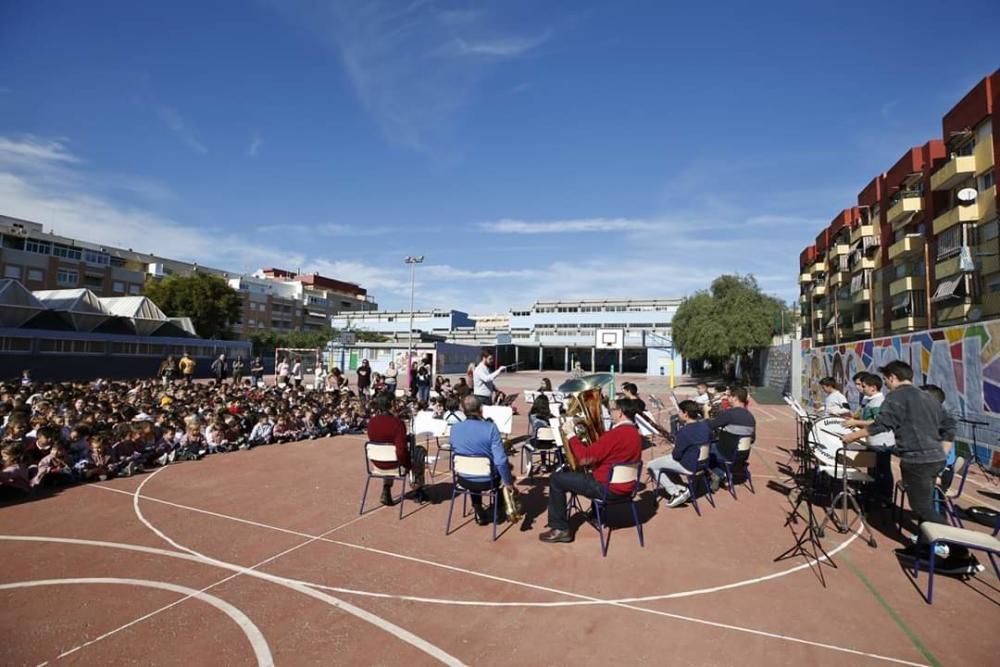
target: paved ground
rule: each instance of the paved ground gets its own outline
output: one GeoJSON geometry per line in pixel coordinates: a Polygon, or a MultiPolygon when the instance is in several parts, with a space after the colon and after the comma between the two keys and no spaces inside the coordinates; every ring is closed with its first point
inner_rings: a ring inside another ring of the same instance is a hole
{"type": "MultiPolygon", "coordinates": [[[[142,476],[71,488],[44,500],[0,507],[0,663],[7,664],[380,664],[566,664],[614,660],[626,663],[732,665],[993,664],[1000,649],[1000,584],[990,571],[970,582],[939,577],[934,606],[926,605],[893,556],[894,534],[885,528],[874,550],[855,536],[830,533],[824,543],[834,564],[799,558],[773,562],[795,539],[783,524],[789,504],[780,481],[794,435],[792,416],[784,407],[758,406],[759,434],[752,461],[757,494],[740,487],[737,500],[725,493],[699,518],[691,507],[667,509],[645,494],[641,505],[647,545],[641,549],[634,529],[624,523],[613,535],[607,559],[601,557],[596,531],[584,523],[570,546],[539,543],[547,490],[543,482],[520,481],[532,525],[512,527],[494,544],[488,530],[467,522],[445,537],[446,504],[419,506],[407,502],[402,522],[393,507],[357,515],[364,470],[360,437],[341,437],[214,456],[197,463],[177,464],[142,476]]],[[[974,476],[960,504],[995,505],[988,480],[974,476]]],[[[520,373],[499,381],[507,389],[537,387],[540,374],[520,373]]],[[[643,394],[665,395],[663,379],[642,380],[643,394]]],[[[434,489],[444,495],[450,477],[439,470],[434,489]]],[[[515,434],[526,430],[523,416],[516,421],[515,434]]],[[[660,446],[644,454],[648,458],[666,451],[660,446]]]]}

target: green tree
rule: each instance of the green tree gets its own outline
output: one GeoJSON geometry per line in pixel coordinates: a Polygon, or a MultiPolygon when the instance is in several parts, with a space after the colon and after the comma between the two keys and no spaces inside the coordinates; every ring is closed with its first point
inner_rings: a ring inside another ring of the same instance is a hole
{"type": "Polygon", "coordinates": [[[785,306],[780,300],[762,293],[753,275],[723,275],[713,281],[710,289],[697,292],[683,301],[674,316],[672,326],[675,345],[684,357],[691,360],[707,360],[716,365],[770,344],[772,337],[781,327],[776,322],[785,306]]]}
{"type": "Polygon", "coordinates": [[[202,338],[222,338],[230,335],[229,324],[239,319],[242,302],[238,292],[230,287],[221,277],[202,272],[196,272],[188,276],[172,275],[162,280],[148,280],[144,289],[145,295],[158,305],[170,317],[190,317],[196,330],[202,338]]]}

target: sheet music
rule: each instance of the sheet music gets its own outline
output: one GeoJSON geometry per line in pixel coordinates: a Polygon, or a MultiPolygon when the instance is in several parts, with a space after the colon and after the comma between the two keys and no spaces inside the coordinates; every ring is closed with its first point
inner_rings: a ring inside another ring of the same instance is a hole
{"type": "Polygon", "coordinates": [[[483,406],[482,410],[484,419],[491,419],[497,426],[501,434],[506,435],[511,435],[513,428],[513,409],[509,406],[483,406]]]}
{"type": "Polygon", "coordinates": [[[429,435],[433,437],[439,437],[443,436],[447,428],[447,423],[442,419],[435,419],[432,411],[419,411],[414,417],[414,424],[413,429],[415,435],[429,435]]]}

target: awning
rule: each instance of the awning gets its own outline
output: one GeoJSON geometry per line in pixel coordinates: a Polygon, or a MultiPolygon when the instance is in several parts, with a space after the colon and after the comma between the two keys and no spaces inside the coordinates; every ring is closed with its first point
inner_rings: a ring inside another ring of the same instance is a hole
{"type": "Polygon", "coordinates": [[[909,310],[912,305],[913,292],[907,291],[894,296],[892,300],[892,311],[909,310]]]}
{"type": "Polygon", "coordinates": [[[833,328],[836,324],[836,317],[834,314],[834,316],[830,318],[828,322],[826,324],[826,328],[833,328]]]}
{"type": "Polygon", "coordinates": [[[865,236],[861,238],[862,243],[863,251],[866,252],[873,247],[879,246],[880,242],[878,235],[874,235],[870,236],[865,236]]]}
{"type": "Polygon", "coordinates": [[[850,289],[851,293],[856,293],[862,290],[862,282],[865,274],[858,274],[852,277],[850,289]]]}
{"type": "Polygon", "coordinates": [[[952,298],[964,296],[965,286],[965,277],[962,273],[940,281],[932,298],[932,302],[936,303],[948,300],[952,298]]]}

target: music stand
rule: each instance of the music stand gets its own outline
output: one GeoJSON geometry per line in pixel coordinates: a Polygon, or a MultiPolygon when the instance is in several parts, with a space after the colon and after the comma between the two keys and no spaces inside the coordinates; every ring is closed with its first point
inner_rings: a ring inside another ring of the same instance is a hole
{"type": "Polygon", "coordinates": [[[834,568],[838,567],[830,555],[825,550],[820,539],[820,525],[817,519],[814,508],[815,481],[818,471],[818,463],[811,450],[809,435],[815,425],[814,418],[803,410],[801,414],[796,410],[798,428],[795,453],[799,461],[798,471],[791,478],[796,484],[797,498],[788,513],[784,526],[788,527],[802,519],[806,522],[803,528],[796,536],[794,544],[775,558],[774,563],[800,556],[815,560],[817,564],[817,573],[821,583],[825,588],[826,584],[822,571],[822,562],[821,557],[834,568]],[[799,510],[804,505],[804,513],[799,510]]]}

